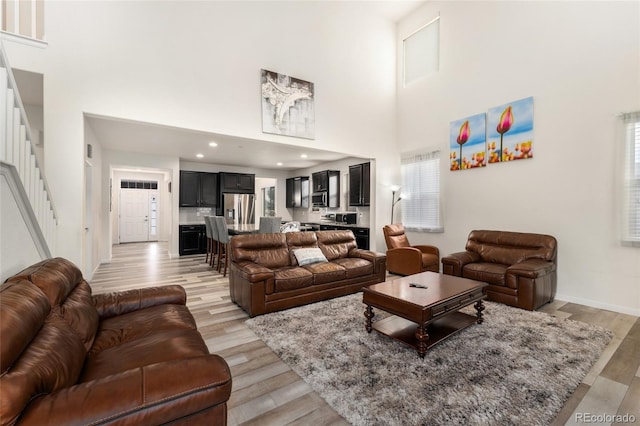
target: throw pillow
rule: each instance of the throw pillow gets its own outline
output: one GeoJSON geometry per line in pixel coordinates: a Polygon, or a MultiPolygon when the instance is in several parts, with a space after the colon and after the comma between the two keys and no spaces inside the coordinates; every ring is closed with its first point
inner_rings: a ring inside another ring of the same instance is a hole
{"type": "Polygon", "coordinates": [[[302,266],[315,263],[323,262],[327,262],[327,260],[320,248],[316,247],[306,248],[292,250],[299,265],[302,266]]]}

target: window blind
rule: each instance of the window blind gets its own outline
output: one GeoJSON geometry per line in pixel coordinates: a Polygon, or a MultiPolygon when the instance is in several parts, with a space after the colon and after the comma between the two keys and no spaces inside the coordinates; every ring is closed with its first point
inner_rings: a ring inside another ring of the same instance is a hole
{"type": "Polygon", "coordinates": [[[405,229],[414,231],[429,232],[444,232],[441,220],[440,168],[440,151],[419,154],[401,159],[402,197],[402,221],[405,229]]]}
{"type": "Polygon", "coordinates": [[[640,247],[640,111],[632,113],[622,114],[622,119],[624,139],[624,154],[623,203],[623,243],[640,247]]]}

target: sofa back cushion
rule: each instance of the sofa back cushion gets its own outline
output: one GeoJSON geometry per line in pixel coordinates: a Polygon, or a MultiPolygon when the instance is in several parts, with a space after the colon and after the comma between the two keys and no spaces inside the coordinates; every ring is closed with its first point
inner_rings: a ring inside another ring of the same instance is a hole
{"type": "Polygon", "coordinates": [[[409,247],[410,244],[406,235],[404,227],[402,224],[392,224],[383,226],[383,232],[385,239],[386,244],[388,249],[393,249],[398,248],[409,247]]]}
{"type": "Polygon", "coordinates": [[[331,261],[336,259],[348,257],[350,251],[357,248],[354,233],[350,230],[337,230],[335,231],[317,231],[316,234],[318,241],[318,245],[321,249],[328,261],[331,261]]]}
{"type": "Polygon", "coordinates": [[[526,233],[499,231],[475,230],[469,234],[466,246],[466,250],[478,253],[484,262],[497,263],[507,265],[512,265],[528,259],[540,259],[555,262],[557,253],[557,242],[555,238],[549,235],[526,233]]]}
{"type": "Polygon", "coordinates": [[[289,251],[287,245],[285,234],[277,233],[269,234],[252,234],[235,236],[230,240],[231,256],[234,262],[250,261],[270,269],[275,269],[290,265],[289,251]]]}
{"type": "Polygon", "coordinates": [[[98,325],[98,316],[93,304],[90,288],[75,265],[64,259],[57,258],[43,261],[10,278],[0,286],[0,380],[0,424],[12,424],[28,404],[33,397],[74,385],[80,376],[88,350],[94,340],[98,325]]]}
{"type": "Polygon", "coordinates": [[[312,232],[291,232],[284,234],[286,236],[287,246],[289,250],[290,263],[294,266],[298,266],[299,264],[293,250],[304,248],[311,248],[318,247],[318,242],[317,238],[316,233],[311,231],[312,232]]]}
{"type": "Polygon", "coordinates": [[[84,346],[87,352],[91,347],[98,327],[99,321],[97,311],[94,306],[90,287],[84,279],[80,270],[71,262],[62,258],[52,258],[35,264],[8,279],[7,282],[13,282],[25,280],[30,282],[41,290],[47,297],[52,310],[67,322],[82,340],[84,346]]]}

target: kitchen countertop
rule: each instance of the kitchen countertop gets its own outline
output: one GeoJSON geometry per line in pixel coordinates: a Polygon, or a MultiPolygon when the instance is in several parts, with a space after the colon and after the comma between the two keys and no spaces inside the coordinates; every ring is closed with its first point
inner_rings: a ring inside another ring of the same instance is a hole
{"type": "Polygon", "coordinates": [[[369,225],[361,224],[349,224],[332,221],[320,221],[316,222],[304,221],[306,222],[301,222],[307,224],[323,225],[334,226],[338,226],[350,228],[369,228],[369,225]]]}
{"type": "MultiPolygon", "coordinates": [[[[334,222],[326,221],[302,221],[301,224],[320,225],[338,226],[350,228],[369,228],[369,225],[361,224],[350,224],[334,222]]],[[[192,222],[194,221],[186,222],[180,222],[179,225],[182,226],[188,226],[205,225],[204,218],[202,222],[192,222]]]]}

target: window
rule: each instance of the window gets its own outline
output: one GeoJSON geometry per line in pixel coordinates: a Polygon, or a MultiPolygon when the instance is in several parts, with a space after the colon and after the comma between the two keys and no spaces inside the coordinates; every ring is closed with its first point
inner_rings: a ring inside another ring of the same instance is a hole
{"type": "Polygon", "coordinates": [[[440,151],[421,154],[403,158],[401,162],[402,188],[402,219],[405,229],[426,232],[444,232],[441,220],[440,181],[440,151]]]}
{"type": "Polygon", "coordinates": [[[623,244],[640,247],[640,111],[634,113],[624,114],[622,116],[624,141],[624,157],[623,204],[623,244]]]}
{"type": "Polygon", "coordinates": [[[404,86],[430,74],[438,71],[439,67],[439,16],[410,35],[403,40],[404,63],[404,86]]]}

